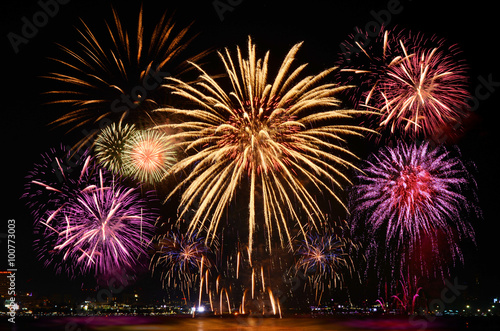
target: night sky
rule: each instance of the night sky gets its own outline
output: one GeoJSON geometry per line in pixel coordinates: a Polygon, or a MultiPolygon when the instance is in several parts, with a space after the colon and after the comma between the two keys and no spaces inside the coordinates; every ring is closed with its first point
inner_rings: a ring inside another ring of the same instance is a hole
{"type": "MultiPolygon", "coordinates": [[[[2,145],[2,184],[3,189],[1,233],[5,233],[7,219],[16,219],[18,279],[18,288],[30,291],[39,288],[62,292],[79,290],[81,283],[68,281],[65,276],[54,276],[51,269],[44,269],[32,252],[32,219],[20,200],[25,182],[24,178],[43,152],[61,143],[71,145],[81,138],[81,132],[65,133],[69,127],[56,127],[48,124],[62,114],[62,108],[42,104],[48,99],[42,95],[50,85],[42,76],[54,70],[54,63],[47,58],[62,55],[55,43],[70,44],[75,42],[77,34],[75,29],[81,17],[96,35],[103,32],[103,21],[112,19],[111,4],[127,19],[130,28],[134,30],[141,1],[71,1],[59,7],[59,12],[15,53],[7,37],[9,31],[21,35],[22,17],[30,19],[41,8],[37,1],[3,1],[1,13],[3,62],[2,145]]],[[[464,161],[475,164],[480,206],[483,211],[483,218],[473,224],[476,231],[478,249],[465,247],[465,266],[455,271],[462,283],[470,284],[473,294],[486,300],[500,295],[500,274],[498,270],[499,190],[500,181],[498,161],[500,134],[499,126],[500,82],[498,43],[500,29],[497,11],[492,2],[482,1],[468,2],[469,6],[456,1],[402,1],[400,2],[401,12],[392,16],[388,27],[398,26],[431,35],[435,34],[459,45],[470,69],[470,90],[472,94],[484,79],[493,81],[487,97],[470,118],[465,134],[458,142],[464,161]]],[[[188,49],[188,53],[211,48],[215,50],[225,47],[245,46],[249,34],[262,52],[271,49],[271,62],[280,61],[295,42],[306,41],[298,54],[299,62],[309,62],[307,73],[314,73],[333,65],[338,57],[341,42],[358,27],[362,28],[374,19],[371,13],[387,8],[388,1],[307,1],[303,2],[251,0],[237,1],[220,0],[219,2],[237,4],[230,9],[219,14],[214,7],[214,1],[144,1],[144,20],[147,29],[152,27],[164,11],[173,12],[180,28],[194,21],[191,32],[199,34],[188,49]]],[[[222,72],[218,59],[213,54],[205,60],[207,71],[214,73],[222,72]]],[[[368,152],[358,142],[359,156],[366,157],[368,152]]],[[[2,243],[2,257],[6,250],[5,239],[1,237],[2,243]]],[[[4,270],[6,257],[0,264],[4,270]]]]}

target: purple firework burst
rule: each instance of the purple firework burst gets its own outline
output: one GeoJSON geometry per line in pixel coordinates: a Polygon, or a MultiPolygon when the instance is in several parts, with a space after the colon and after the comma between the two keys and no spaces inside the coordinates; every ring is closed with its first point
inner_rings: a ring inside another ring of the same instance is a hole
{"type": "MultiPolygon", "coordinates": [[[[116,178],[108,172],[98,169],[91,157],[84,157],[80,163],[74,163],[70,173],[63,165],[63,159],[54,158],[55,164],[45,155],[45,169],[40,163],[29,176],[30,180],[25,196],[30,199],[29,206],[33,209],[39,207],[39,211],[34,210],[35,221],[34,232],[38,237],[33,244],[46,266],[51,265],[59,272],[65,271],[72,276],[88,274],[92,273],[100,279],[106,279],[143,265],[154,233],[154,223],[157,217],[156,212],[150,208],[138,189],[126,187],[116,178]]],[[[148,200],[154,199],[152,192],[146,192],[148,200]]]]}
{"type": "Polygon", "coordinates": [[[154,231],[155,214],[150,212],[147,205],[136,188],[128,188],[116,183],[104,183],[102,170],[99,175],[100,181],[98,185],[90,185],[77,195],[64,211],[62,215],[64,219],[57,229],[58,239],[53,249],[64,256],[63,260],[69,259],[72,265],[85,273],[95,270],[95,274],[102,275],[111,272],[115,273],[123,269],[132,270],[140,260],[147,256],[147,250],[150,244],[154,231]]]}
{"type": "Polygon", "coordinates": [[[427,143],[421,145],[400,143],[394,148],[387,147],[380,150],[367,161],[362,174],[358,176],[359,184],[354,187],[352,192],[354,225],[355,229],[363,231],[368,242],[368,256],[389,262],[393,270],[396,264],[402,266],[410,260],[420,268],[420,272],[427,274],[432,271],[443,270],[444,255],[449,254],[454,262],[457,258],[463,261],[461,250],[458,244],[462,238],[468,238],[474,241],[474,231],[465,216],[475,209],[474,199],[465,196],[461,193],[467,191],[475,196],[475,183],[462,162],[443,147],[431,149],[427,143]]]}

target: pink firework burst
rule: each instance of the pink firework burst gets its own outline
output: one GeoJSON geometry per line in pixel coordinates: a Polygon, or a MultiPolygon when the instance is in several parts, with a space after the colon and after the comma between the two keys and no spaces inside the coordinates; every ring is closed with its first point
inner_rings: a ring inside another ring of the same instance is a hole
{"type": "Polygon", "coordinates": [[[368,248],[368,256],[390,263],[393,270],[396,263],[403,267],[410,258],[423,274],[446,268],[444,254],[448,255],[454,260],[463,259],[459,244],[461,239],[468,238],[474,241],[474,231],[465,217],[476,208],[473,200],[475,183],[462,162],[443,147],[431,150],[427,143],[419,146],[400,143],[394,148],[385,147],[369,159],[362,175],[358,175],[359,183],[353,189],[353,201],[355,205],[353,212],[355,230],[363,230],[365,239],[369,241],[368,248]],[[429,250],[435,255],[431,263],[425,260],[429,250]],[[466,197],[462,192],[472,193],[466,197]]]}
{"type": "Polygon", "coordinates": [[[430,48],[425,46],[425,42],[414,47],[414,53],[408,53],[407,47],[401,42],[401,47],[405,54],[402,60],[396,65],[390,66],[385,75],[380,79],[379,94],[374,98],[375,106],[382,112],[382,119],[380,125],[389,128],[391,133],[404,132],[416,137],[438,137],[444,129],[459,122],[469,108],[467,102],[470,95],[467,89],[467,77],[463,63],[455,59],[453,48],[444,48],[444,42],[440,41],[436,47],[430,48]]]}
{"type": "Polygon", "coordinates": [[[153,235],[155,216],[149,209],[136,188],[128,188],[115,183],[104,183],[102,170],[99,175],[99,184],[89,186],[80,192],[63,212],[63,219],[55,220],[58,224],[54,228],[49,222],[43,224],[58,233],[58,238],[54,246],[54,250],[63,255],[63,260],[69,260],[73,266],[85,273],[94,270],[97,275],[102,275],[112,272],[117,272],[123,269],[129,270],[134,268],[140,260],[147,256],[147,250],[153,235]]]}
{"type": "Polygon", "coordinates": [[[427,38],[420,34],[414,35],[410,32],[382,29],[379,35],[372,38],[365,36],[370,42],[361,43],[354,37],[343,43],[344,52],[339,62],[340,70],[337,78],[343,83],[357,86],[350,95],[355,107],[366,108],[378,113],[370,117],[370,126],[383,134],[394,136],[406,135],[415,138],[430,138],[439,139],[443,134],[462,120],[469,108],[467,102],[470,96],[467,87],[468,78],[464,62],[459,59],[460,51],[457,45],[447,46],[446,40],[435,37],[427,38]]]}
{"type": "MultiPolygon", "coordinates": [[[[108,172],[98,169],[91,157],[80,158],[69,166],[67,158],[68,152],[63,149],[62,158],[54,151],[44,156],[44,163],[37,165],[28,177],[32,180],[27,184],[25,197],[30,199],[27,205],[33,209],[33,215],[35,219],[34,232],[37,238],[33,243],[40,259],[47,266],[53,266],[57,273],[65,271],[70,276],[93,274],[100,280],[104,280],[121,275],[125,272],[133,272],[144,264],[154,231],[154,223],[158,215],[141,196],[140,191],[136,188],[129,188],[121,184],[119,180],[108,172]]],[[[146,192],[147,201],[155,201],[152,192],[146,192]]]]}

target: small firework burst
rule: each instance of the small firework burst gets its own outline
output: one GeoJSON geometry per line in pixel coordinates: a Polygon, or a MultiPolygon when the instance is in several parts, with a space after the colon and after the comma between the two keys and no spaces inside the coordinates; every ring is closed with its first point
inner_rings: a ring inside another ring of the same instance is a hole
{"type": "Polygon", "coordinates": [[[344,285],[346,275],[352,276],[355,268],[351,257],[351,253],[358,250],[358,245],[349,238],[346,221],[330,225],[327,223],[323,224],[319,230],[312,227],[308,227],[306,235],[303,239],[297,241],[295,255],[297,258],[294,268],[298,271],[303,273],[307,276],[312,287],[315,290],[316,300],[321,300],[321,296],[325,289],[325,284],[330,288],[344,285]]]}
{"type": "Polygon", "coordinates": [[[137,131],[134,125],[123,124],[120,120],[119,124],[113,123],[108,126],[99,133],[94,144],[94,149],[97,160],[102,166],[116,174],[120,174],[123,168],[123,164],[122,160],[125,147],[128,141],[137,131]]]}
{"type": "Polygon", "coordinates": [[[362,230],[368,243],[368,254],[371,258],[385,261],[392,264],[391,268],[402,267],[412,259],[420,273],[426,275],[446,268],[444,254],[450,255],[455,260],[463,258],[458,244],[461,239],[469,238],[474,241],[474,231],[464,215],[476,209],[473,199],[465,197],[461,192],[470,191],[474,195],[474,181],[461,161],[442,146],[431,150],[428,143],[419,146],[400,143],[394,148],[387,147],[380,150],[367,161],[362,174],[358,176],[359,183],[352,188],[354,208],[354,227],[362,230]],[[435,257],[430,261],[425,261],[424,254],[425,248],[430,246],[435,257]],[[446,242],[441,242],[444,237],[446,242]]]}
{"type": "Polygon", "coordinates": [[[172,286],[178,288],[189,297],[191,289],[198,283],[199,277],[212,267],[212,262],[210,257],[211,251],[204,238],[196,234],[190,235],[183,233],[179,233],[174,230],[163,235],[157,236],[154,241],[157,247],[156,251],[151,260],[150,267],[153,273],[159,272],[164,286],[170,287],[172,286]]]}
{"type": "Polygon", "coordinates": [[[172,195],[181,188],[186,188],[182,195],[180,218],[198,202],[196,211],[190,222],[190,231],[207,226],[209,236],[213,235],[224,212],[231,203],[241,187],[248,187],[248,246],[251,253],[253,245],[253,235],[257,225],[256,208],[262,208],[263,227],[268,235],[268,247],[271,247],[271,235],[275,226],[278,230],[282,244],[291,239],[288,226],[288,219],[294,219],[302,229],[298,213],[303,210],[311,222],[315,222],[322,214],[313,194],[304,184],[304,180],[311,182],[310,187],[332,195],[338,202],[342,203],[328,183],[342,189],[339,179],[349,181],[341,170],[353,166],[346,158],[355,156],[342,145],[348,135],[362,136],[363,128],[347,122],[361,111],[340,109],[340,101],[334,97],[345,88],[329,83],[322,83],[323,79],[335,69],[331,68],[317,74],[297,80],[306,65],[301,65],[292,71],[292,64],[301,44],[295,45],[288,53],[274,79],[270,79],[268,64],[269,51],[262,60],[256,57],[256,46],[248,39],[248,58],[243,57],[238,47],[236,63],[227,49],[219,54],[227,72],[232,89],[227,92],[210,76],[201,69],[200,82],[193,86],[176,79],[170,79],[178,85],[173,85],[174,93],[194,103],[194,109],[166,108],[157,110],[174,115],[183,116],[187,119],[181,123],[164,124],[157,127],[175,129],[173,136],[178,146],[189,155],[174,165],[169,173],[174,174],[190,169],[190,174],[173,190],[172,195]]]}
{"type": "Polygon", "coordinates": [[[144,183],[152,183],[161,181],[169,169],[176,162],[175,153],[168,135],[156,130],[140,130],[133,133],[124,145],[122,158],[124,174],[144,183]]]}

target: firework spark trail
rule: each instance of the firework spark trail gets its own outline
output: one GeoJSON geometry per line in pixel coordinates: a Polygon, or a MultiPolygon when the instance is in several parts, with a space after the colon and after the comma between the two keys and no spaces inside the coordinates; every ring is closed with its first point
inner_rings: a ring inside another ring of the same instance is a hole
{"type": "Polygon", "coordinates": [[[420,295],[422,287],[417,287],[417,279],[415,278],[412,280],[410,276],[408,275],[405,277],[402,271],[401,276],[400,284],[402,293],[398,295],[393,295],[392,297],[395,301],[403,310],[403,311],[407,312],[412,315],[414,314],[416,306],[416,302],[420,295]]]}
{"type": "Polygon", "coordinates": [[[360,49],[354,55],[353,61],[346,63],[338,62],[343,68],[339,73],[339,79],[349,83],[358,83],[357,94],[352,96],[356,105],[378,111],[379,115],[372,118],[378,131],[388,130],[389,134],[397,137],[401,134],[421,138],[438,137],[444,129],[457,123],[468,109],[467,101],[468,97],[466,67],[459,57],[460,51],[456,45],[447,46],[445,40],[434,36],[428,39],[420,34],[413,35],[409,32],[393,30],[384,30],[365,48],[358,43],[346,41],[347,49],[360,49]]]}
{"type": "MultiPolygon", "coordinates": [[[[431,149],[428,143],[420,145],[399,143],[395,148],[386,147],[380,150],[367,161],[362,174],[358,176],[359,182],[352,190],[354,207],[353,212],[354,228],[364,229],[365,235],[370,241],[368,251],[373,258],[378,250],[386,252],[386,256],[379,257],[395,263],[406,264],[405,258],[398,262],[396,256],[400,250],[410,254],[412,259],[423,258],[418,255],[424,239],[430,239],[433,251],[436,256],[448,250],[454,261],[458,259],[462,260],[462,255],[457,241],[468,238],[474,240],[474,232],[470,224],[464,217],[465,213],[470,214],[476,208],[473,200],[464,196],[461,191],[475,191],[475,183],[462,162],[443,147],[431,149]],[[439,247],[438,232],[443,232],[447,241],[446,248],[439,247]],[[386,240],[375,239],[380,237],[386,240]]],[[[423,264],[420,272],[427,273],[434,268],[440,269],[444,266],[431,264],[444,262],[435,257],[429,265],[423,264]]]]}
{"type": "Polygon", "coordinates": [[[298,79],[306,65],[292,69],[292,63],[301,43],[294,46],[286,56],[273,81],[269,82],[268,73],[269,51],[263,59],[257,59],[255,45],[248,39],[248,58],[244,59],[238,47],[236,63],[227,49],[219,54],[227,72],[232,88],[228,93],[210,76],[197,66],[201,73],[200,82],[194,87],[174,78],[174,93],[194,103],[195,109],[164,108],[157,111],[183,116],[187,119],[183,123],[160,125],[159,128],[171,128],[178,132],[173,135],[179,148],[191,154],[173,166],[168,174],[175,174],[189,169],[190,173],[174,190],[172,194],[185,187],[181,200],[180,218],[197,203],[196,211],[190,223],[190,232],[207,224],[208,234],[207,239],[217,231],[221,217],[238,192],[241,184],[248,181],[249,198],[248,207],[248,247],[251,254],[256,223],[256,205],[262,206],[263,220],[270,248],[274,223],[283,244],[284,238],[290,239],[287,217],[294,219],[299,227],[303,227],[299,217],[300,210],[304,211],[309,221],[314,222],[323,215],[310,189],[303,184],[304,179],[310,182],[313,190],[325,192],[342,204],[329,183],[342,190],[341,180],[349,182],[341,170],[354,166],[341,156],[355,157],[343,146],[345,136],[353,135],[360,136],[364,128],[341,123],[362,111],[339,109],[340,103],[334,96],[345,88],[329,83],[320,82],[335,69],[328,69],[316,75],[298,79]]]}
{"type": "Polygon", "coordinates": [[[362,35],[366,35],[366,31],[356,30],[356,34],[351,36],[343,43],[343,48],[348,51],[343,53],[337,63],[341,69],[336,74],[338,80],[347,84],[357,86],[354,88],[346,91],[354,107],[367,107],[370,103],[371,98],[376,94],[380,84],[380,78],[384,76],[388,69],[400,63],[405,56],[400,47],[400,41],[406,42],[408,37],[403,34],[402,31],[382,29],[378,35],[371,39],[372,41],[366,45],[362,45],[356,41],[356,36],[362,35]]]}
{"type": "Polygon", "coordinates": [[[58,148],[51,148],[48,153],[41,154],[42,161],[35,164],[33,168],[27,176],[28,181],[25,187],[25,192],[22,197],[25,201],[34,218],[36,224],[40,219],[47,218],[49,220],[61,210],[67,199],[85,188],[93,173],[91,158],[88,150],[82,150],[75,154],[62,145],[58,148]]]}

